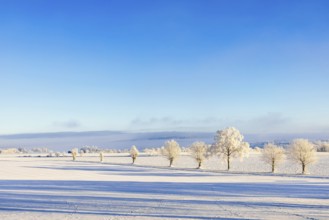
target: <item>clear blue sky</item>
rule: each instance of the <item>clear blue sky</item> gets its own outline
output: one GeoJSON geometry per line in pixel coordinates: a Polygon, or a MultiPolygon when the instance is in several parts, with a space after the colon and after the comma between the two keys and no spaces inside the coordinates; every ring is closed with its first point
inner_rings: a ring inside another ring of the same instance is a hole
{"type": "Polygon", "coordinates": [[[102,1],[64,0],[35,0],[27,1],[1,0],[0,15],[0,134],[7,134],[28,132],[78,131],[101,130],[157,131],[163,130],[178,131],[213,131],[228,126],[235,126],[245,133],[264,133],[329,132],[329,1],[278,0],[274,1],[232,0],[162,0],[137,1],[131,0],[102,1]]]}

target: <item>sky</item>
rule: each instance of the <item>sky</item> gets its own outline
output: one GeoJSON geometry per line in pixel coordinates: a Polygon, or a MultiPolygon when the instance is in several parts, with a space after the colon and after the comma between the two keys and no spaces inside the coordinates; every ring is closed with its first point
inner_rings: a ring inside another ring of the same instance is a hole
{"type": "Polygon", "coordinates": [[[233,125],[245,133],[329,133],[329,61],[329,1],[316,1],[297,0],[283,1],[243,0],[138,0],[88,0],[53,1],[45,0],[20,1],[14,0],[0,0],[0,134],[71,131],[96,131],[100,130],[123,131],[188,131],[209,132],[233,125]]]}

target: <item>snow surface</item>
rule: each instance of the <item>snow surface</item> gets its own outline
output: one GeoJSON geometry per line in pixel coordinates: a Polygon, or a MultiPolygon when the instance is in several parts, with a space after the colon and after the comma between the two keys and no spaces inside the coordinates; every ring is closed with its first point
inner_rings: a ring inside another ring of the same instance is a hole
{"type": "Polygon", "coordinates": [[[80,157],[74,162],[68,157],[57,158],[35,157],[22,157],[7,155],[0,155],[0,219],[93,219],[194,219],[329,219],[329,153],[319,153],[319,162],[308,169],[312,173],[306,176],[295,174],[300,171],[299,167],[286,162],[279,167],[277,175],[268,173],[269,167],[264,165],[260,160],[260,154],[253,154],[242,162],[238,160],[233,162],[231,172],[224,171],[226,165],[215,158],[210,158],[204,165],[202,170],[195,170],[196,164],[188,155],[180,157],[174,164],[175,168],[168,168],[168,162],[164,157],[142,155],[136,159],[136,165],[131,165],[131,159],[126,155],[105,155],[105,161],[100,164],[98,155],[91,155],[80,157]]]}

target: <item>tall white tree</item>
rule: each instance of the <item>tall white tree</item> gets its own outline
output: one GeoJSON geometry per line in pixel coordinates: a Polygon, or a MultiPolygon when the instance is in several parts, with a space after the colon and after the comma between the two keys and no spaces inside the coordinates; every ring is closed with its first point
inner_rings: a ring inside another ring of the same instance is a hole
{"type": "Polygon", "coordinates": [[[271,167],[272,173],[274,173],[277,165],[283,161],[285,157],[285,150],[281,147],[278,146],[270,143],[265,145],[263,150],[262,151],[262,159],[265,163],[270,165],[271,167]]]}
{"type": "Polygon", "coordinates": [[[235,158],[240,157],[241,159],[246,156],[248,156],[250,150],[249,145],[247,142],[243,142],[244,137],[240,133],[237,129],[233,127],[230,127],[223,130],[217,131],[217,132],[214,139],[215,139],[215,143],[212,145],[211,150],[212,154],[220,157],[224,159],[227,163],[227,170],[230,170],[230,164],[232,159],[235,158]]]}
{"type": "Polygon", "coordinates": [[[174,140],[168,140],[170,141],[166,141],[161,153],[162,153],[163,157],[164,156],[168,159],[170,164],[168,165],[171,167],[175,159],[178,158],[181,152],[181,149],[178,143],[174,140]]]}
{"type": "Polygon", "coordinates": [[[207,157],[208,155],[208,147],[206,143],[202,142],[195,142],[191,145],[190,150],[191,148],[191,154],[194,159],[195,159],[198,164],[198,167],[196,168],[200,169],[203,162],[207,157]]]}
{"type": "Polygon", "coordinates": [[[302,173],[305,174],[307,173],[307,166],[317,161],[315,146],[312,143],[305,139],[294,139],[290,145],[289,151],[289,155],[290,159],[299,164],[302,166],[302,173]]]}
{"type": "Polygon", "coordinates": [[[139,152],[136,146],[134,145],[133,145],[130,150],[130,155],[132,159],[133,162],[131,163],[134,164],[136,159],[139,154],[139,152]]]}

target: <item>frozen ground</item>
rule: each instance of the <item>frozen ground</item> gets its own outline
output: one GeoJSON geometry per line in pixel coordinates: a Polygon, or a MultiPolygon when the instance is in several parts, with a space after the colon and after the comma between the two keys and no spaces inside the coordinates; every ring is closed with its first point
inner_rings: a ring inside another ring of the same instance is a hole
{"type": "Polygon", "coordinates": [[[218,159],[213,158],[205,163],[204,169],[200,171],[193,169],[196,165],[188,156],[184,156],[177,160],[173,169],[166,168],[167,162],[164,158],[155,156],[142,156],[138,158],[136,166],[130,166],[130,159],[124,155],[112,156],[106,156],[104,164],[99,164],[97,156],[89,156],[79,157],[75,163],[69,158],[42,158],[33,157],[29,158],[13,156],[0,156],[0,219],[54,219],[58,220],[71,219],[172,219],[287,219],[329,219],[329,154],[320,154],[319,162],[310,169],[311,175],[305,176],[293,174],[300,171],[299,167],[286,163],[279,167],[278,174],[274,175],[267,173],[269,168],[264,166],[259,160],[259,155],[255,154],[242,162],[234,161],[232,173],[224,172],[225,164],[221,164],[218,159]]]}

